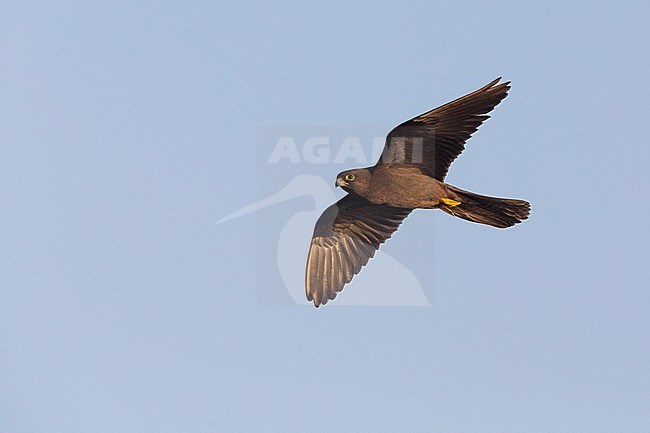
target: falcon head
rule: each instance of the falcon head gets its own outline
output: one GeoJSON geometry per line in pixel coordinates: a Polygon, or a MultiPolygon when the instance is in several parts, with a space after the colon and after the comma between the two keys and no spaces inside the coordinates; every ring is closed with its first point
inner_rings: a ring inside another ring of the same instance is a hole
{"type": "Polygon", "coordinates": [[[336,186],[342,188],[347,192],[351,192],[362,193],[368,190],[370,184],[371,172],[367,169],[354,169],[342,172],[337,175],[336,186]]]}

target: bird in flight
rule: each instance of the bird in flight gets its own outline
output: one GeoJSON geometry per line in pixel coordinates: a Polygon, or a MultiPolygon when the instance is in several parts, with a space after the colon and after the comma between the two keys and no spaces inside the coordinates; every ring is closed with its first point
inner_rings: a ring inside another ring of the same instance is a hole
{"type": "Polygon", "coordinates": [[[439,209],[449,214],[466,220],[499,228],[510,227],[528,218],[531,204],[523,200],[490,197],[463,190],[444,182],[449,166],[464,151],[465,143],[484,121],[489,118],[487,114],[507,96],[510,82],[500,83],[499,77],[480,89],[398,125],[388,134],[384,148],[378,162],[371,167],[348,170],[337,174],[336,185],[349,193],[325,210],[316,223],[309,250],[306,268],[306,297],[318,307],[333,299],[373,256],[378,249],[397,229],[405,218],[415,209],[439,209]]]}

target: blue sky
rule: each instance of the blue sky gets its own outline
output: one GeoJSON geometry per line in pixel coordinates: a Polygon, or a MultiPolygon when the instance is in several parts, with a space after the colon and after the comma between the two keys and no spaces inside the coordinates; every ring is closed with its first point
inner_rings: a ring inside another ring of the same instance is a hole
{"type": "Polygon", "coordinates": [[[0,208],[0,431],[21,433],[268,432],[647,432],[650,428],[650,327],[648,277],[648,137],[650,61],[647,52],[649,8],[643,1],[612,4],[544,2],[347,3],[91,2],[3,2],[0,17],[0,208]],[[302,164],[295,173],[260,165],[260,131],[278,127],[377,128],[387,133],[395,124],[479,87],[500,75],[513,82],[512,91],[450,169],[449,183],[485,194],[525,198],[533,203],[531,220],[507,231],[471,224],[438,212],[415,212],[382,250],[406,264],[434,294],[430,307],[308,306],[264,302],[263,294],[278,289],[277,269],[266,265],[277,241],[265,226],[315,205],[304,197],[215,226],[215,221],[286,184],[294,174],[315,174],[332,184],[344,164],[302,164]]]}

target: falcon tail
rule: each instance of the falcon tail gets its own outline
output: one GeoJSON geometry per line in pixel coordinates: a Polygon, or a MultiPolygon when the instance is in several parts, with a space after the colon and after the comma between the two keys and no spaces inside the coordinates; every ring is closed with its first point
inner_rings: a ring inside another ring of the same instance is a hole
{"type": "Polygon", "coordinates": [[[470,192],[448,185],[446,185],[451,197],[442,200],[438,208],[447,213],[463,219],[500,228],[505,228],[510,227],[528,218],[530,211],[530,203],[524,200],[500,198],[485,196],[470,192]]]}

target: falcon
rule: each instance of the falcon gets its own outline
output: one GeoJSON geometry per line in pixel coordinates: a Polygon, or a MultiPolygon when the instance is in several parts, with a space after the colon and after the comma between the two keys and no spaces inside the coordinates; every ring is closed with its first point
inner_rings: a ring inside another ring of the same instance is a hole
{"type": "Polygon", "coordinates": [[[463,190],[444,182],[450,164],[463,152],[466,142],[484,121],[489,118],[487,114],[507,96],[511,82],[499,83],[502,78],[497,78],[482,88],[400,124],[388,134],[383,151],[377,163],[371,167],[351,169],[337,175],[336,185],[349,193],[325,210],[316,223],[309,250],[306,268],[306,297],[318,307],[334,299],[337,295],[368,262],[379,248],[398,228],[404,219],[415,209],[439,209],[448,214],[473,222],[500,228],[510,227],[528,218],[531,204],[523,200],[490,197],[463,190]]]}

